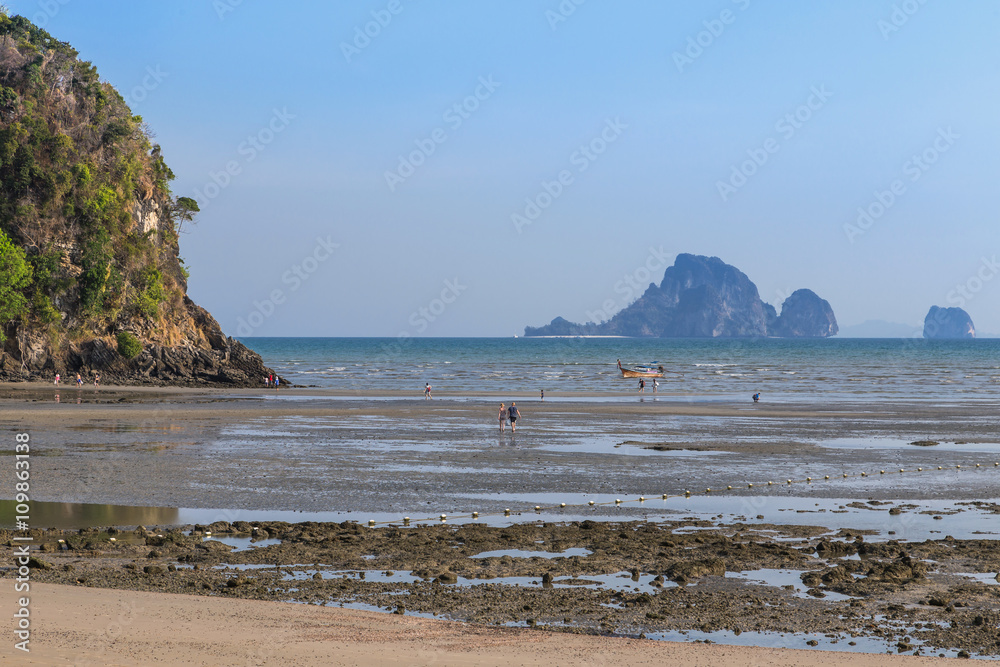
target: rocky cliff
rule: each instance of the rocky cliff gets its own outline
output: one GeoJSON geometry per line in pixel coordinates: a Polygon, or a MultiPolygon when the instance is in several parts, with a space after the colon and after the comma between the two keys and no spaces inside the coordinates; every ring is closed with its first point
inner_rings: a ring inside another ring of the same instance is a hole
{"type": "Polygon", "coordinates": [[[799,289],[794,292],[783,302],[781,315],[768,323],[768,334],[777,337],[829,337],[837,334],[839,329],[835,316],[829,302],[821,298],[809,289],[799,289]]]}
{"type": "Polygon", "coordinates": [[[133,114],[119,93],[100,79],[92,63],[80,61],[75,50],[19,16],[9,17],[0,9],[0,380],[49,379],[55,374],[101,374],[107,383],[258,385],[268,372],[259,356],[225,335],[210,314],[187,298],[187,273],[179,257],[178,225],[191,220],[198,208],[193,199],[173,197],[168,186],[173,176],[140,117],[133,114]]]}
{"type": "Polygon", "coordinates": [[[932,306],[924,320],[923,337],[930,339],[968,339],[975,338],[975,327],[967,312],[960,308],[943,308],[932,306]]]}
{"type": "Polygon", "coordinates": [[[525,328],[525,336],[566,335],[616,335],[636,337],[747,337],[770,336],[793,337],[823,337],[837,333],[837,323],[830,304],[809,290],[798,290],[783,303],[780,317],[773,307],[761,300],[756,286],[743,272],[715,257],[679,254],[673,265],[667,268],[660,285],[651,284],[640,298],[603,323],[575,324],[559,317],[547,326],[525,328]]]}

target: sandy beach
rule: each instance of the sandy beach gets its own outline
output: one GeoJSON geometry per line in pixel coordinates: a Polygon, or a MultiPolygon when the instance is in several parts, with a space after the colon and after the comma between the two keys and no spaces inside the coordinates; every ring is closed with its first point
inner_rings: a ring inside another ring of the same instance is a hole
{"type": "Polygon", "coordinates": [[[38,631],[29,655],[19,654],[7,642],[0,651],[0,659],[11,664],[40,665],[100,664],[105,665],[202,665],[236,666],[277,664],[322,665],[644,665],[681,664],[704,667],[729,665],[826,666],[849,664],[867,667],[944,664],[944,659],[918,657],[685,644],[632,639],[569,635],[518,629],[485,628],[474,625],[358,611],[238,600],[234,601],[195,596],[89,589],[39,584],[33,588],[33,609],[37,610],[38,631]]]}

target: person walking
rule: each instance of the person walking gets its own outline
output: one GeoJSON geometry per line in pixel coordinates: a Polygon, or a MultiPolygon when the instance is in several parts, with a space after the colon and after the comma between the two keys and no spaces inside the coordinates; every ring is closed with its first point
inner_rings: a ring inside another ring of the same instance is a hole
{"type": "Polygon", "coordinates": [[[653,390],[654,394],[657,393],[658,382],[656,378],[654,378],[653,381],[653,390]]]}
{"type": "Polygon", "coordinates": [[[516,403],[512,402],[511,406],[507,409],[508,417],[511,423],[512,432],[516,432],[516,421],[520,416],[518,409],[516,407],[516,403]]]}
{"type": "Polygon", "coordinates": [[[498,415],[500,432],[503,433],[505,430],[505,425],[507,417],[507,411],[504,403],[501,402],[498,415]]]}
{"type": "Polygon", "coordinates": [[[59,385],[60,384],[60,380],[61,378],[59,373],[56,373],[55,376],[54,383],[55,385],[59,385]]]}
{"type": "Polygon", "coordinates": [[[82,387],[83,381],[80,373],[77,373],[76,378],[76,383],[78,387],[82,387]]]}
{"type": "Polygon", "coordinates": [[[273,381],[273,385],[276,391],[278,390],[280,385],[280,381],[279,377],[275,374],[273,381]]]}
{"type": "Polygon", "coordinates": [[[95,374],[94,380],[94,384],[95,388],[99,387],[100,381],[100,374],[98,373],[99,374],[95,374]]]}
{"type": "Polygon", "coordinates": [[[430,384],[429,383],[425,383],[425,387],[424,392],[425,400],[433,398],[431,394],[431,390],[432,388],[430,384]]]}
{"type": "Polygon", "coordinates": [[[643,378],[639,378],[638,385],[639,393],[644,393],[644,391],[645,383],[643,378]]]}

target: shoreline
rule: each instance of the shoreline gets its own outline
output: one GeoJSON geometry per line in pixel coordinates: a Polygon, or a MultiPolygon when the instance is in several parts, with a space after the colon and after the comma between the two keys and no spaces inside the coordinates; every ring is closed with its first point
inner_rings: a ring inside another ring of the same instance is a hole
{"type": "Polygon", "coordinates": [[[98,388],[86,384],[81,387],[24,381],[20,382],[0,383],[0,404],[17,405],[26,401],[52,402],[56,393],[68,401],[78,396],[89,399],[154,398],[165,396],[194,397],[200,396],[225,399],[289,397],[307,399],[428,401],[515,400],[538,404],[574,402],[643,403],[650,405],[660,403],[668,406],[701,405],[724,406],[734,409],[766,410],[809,406],[816,410],[852,408],[864,412],[899,406],[934,406],[993,405],[996,401],[990,397],[962,397],[950,399],[939,396],[894,397],[890,399],[863,393],[818,395],[769,393],[760,403],[752,403],[751,394],[744,392],[701,394],[668,390],[640,393],[633,387],[611,391],[545,389],[545,397],[541,400],[538,389],[447,391],[434,389],[432,400],[424,399],[422,386],[407,390],[365,389],[361,390],[330,387],[289,385],[278,389],[260,387],[115,385],[103,384],[98,388]]]}

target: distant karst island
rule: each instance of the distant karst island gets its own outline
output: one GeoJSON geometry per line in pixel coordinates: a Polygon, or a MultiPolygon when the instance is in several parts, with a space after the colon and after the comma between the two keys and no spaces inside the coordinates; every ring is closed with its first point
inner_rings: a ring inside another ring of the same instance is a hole
{"type": "Polygon", "coordinates": [[[971,339],[976,337],[975,327],[971,318],[965,310],[957,307],[943,308],[936,306],[932,306],[924,320],[923,337],[929,339],[971,339]]]}
{"type": "Polygon", "coordinates": [[[558,316],[548,325],[525,328],[525,336],[614,336],[671,338],[680,337],[762,337],[814,338],[834,336],[838,331],[837,321],[829,303],[808,289],[798,289],[783,302],[780,315],[760,298],[757,287],[742,271],[718,258],[679,253],[673,265],[667,268],[660,284],[651,283],[641,297],[605,322],[577,324],[558,316]]]}

